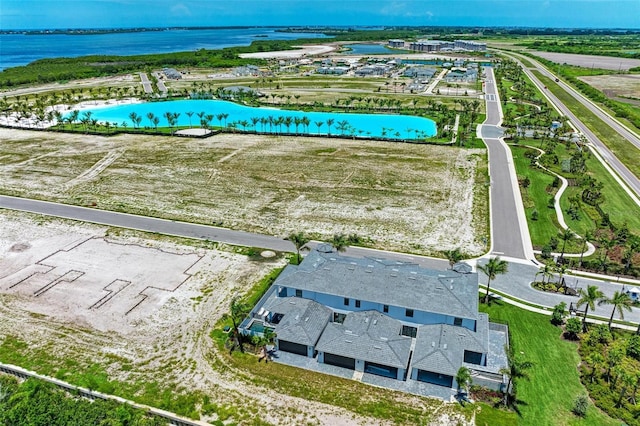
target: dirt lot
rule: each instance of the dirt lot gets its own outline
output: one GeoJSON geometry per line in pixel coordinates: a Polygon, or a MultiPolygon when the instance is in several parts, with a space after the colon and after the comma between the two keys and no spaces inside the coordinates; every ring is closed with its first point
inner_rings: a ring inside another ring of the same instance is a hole
{"type": "Polygon", "coordinates": [[[640,75],[634,74],[619,75],[614,75],[586,76],[580,77],[581,80],[606,93],[610,97],[620,96],[640,99],[640,75]]]}
{"type": "MultiPolygon", "coordinates": [[[[104,372],[111,379],[148,389],[177,398],[182,392],[202,392],[224,410],[233,413],[229,420],[249,425],[256,416],[276,425],[305,424],[342,425],[382,424],[379,420],[360,417],[344,409],[281,394],[258,386],[247,372],[235,371],[219,361],[216,347],[208,336],[212,326],[227,309],[230,298],[244,291],[272,269],[285,263],[282,257],[256,259],[237,254],[224,248],[214,249],[181,245],[168,238],[149,239],[143,234],[11,212],[0,212],[0,347],[5,354],[13,341],[19,341],[16,352],[29,359],[39,359],[36,370],[41,371],[45,366],[59,378],[68,380],[90,370],[97,379],[104,372]]],[[[443,412],[434,424],[445,425],[452,421],[443,412]]],[[[213,421],[219,417],[213,415],[203,420],[213,421]]]]}
{"type": "Polygon", "coordinates": [[[487,166],[484,151],[420,145],[321,138],[291,138],[244,135],[220,135],[205,139],[174,138],[126,135],[106,138],[102,137],[0,129],[0,192],[174,219],[187,220],[285,237],[292,231],[305,231],[322,240],[339,232],[371,238],[379,248],[426,253],[461,247],[466,253],[478,255],[483,252],[482,237],[488,235],[486,189],[476,175],[487,166]]]}
{"type": "Polygon", "coordinates": [[[546,52],[530,50],[529,52],[533,54],[554,62],[561,64],[567,63],[566,64],[589,68],[598,68],[618,71],[619,70],[625,71],[640,66],[640,59],[635,59],[588,55],[562,53],[550,52],[546,52]]]}

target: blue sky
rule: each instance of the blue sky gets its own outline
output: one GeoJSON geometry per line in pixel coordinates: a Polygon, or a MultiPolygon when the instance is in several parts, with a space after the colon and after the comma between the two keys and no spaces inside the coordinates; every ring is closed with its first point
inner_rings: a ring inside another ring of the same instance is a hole
{"type": "Polygon", "coordinates": [[[139,27],[172,26],[286,25],[432,25],[552,27],[640,28],[640,0],[386,0],[260,0],[25,0],[0,0],[0,29],[139,27]]]}

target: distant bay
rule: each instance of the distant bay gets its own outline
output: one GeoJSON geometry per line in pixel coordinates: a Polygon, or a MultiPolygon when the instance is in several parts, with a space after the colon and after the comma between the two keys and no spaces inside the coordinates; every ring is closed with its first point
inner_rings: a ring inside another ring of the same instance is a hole
{"type": "Polygon", "coordinates": [[[75,57],[89,55],[131,55],[185,51],[204,49],[219,49],[227,47],[246,46],[255,40],[288,40],[304,38],[327,38],[321,33],[278,32],[276,28],[234,28],[232,29],[176,29],[155,31],[70,35],[72,34],[0,34],[0,71],[6,68],[24,65],[39,59],[61,57],[75,57]]]}

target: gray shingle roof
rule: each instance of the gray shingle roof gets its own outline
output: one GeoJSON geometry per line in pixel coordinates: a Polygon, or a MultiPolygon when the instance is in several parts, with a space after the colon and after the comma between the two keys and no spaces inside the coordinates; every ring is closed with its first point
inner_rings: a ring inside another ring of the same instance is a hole
{"type": "Polygon", "coordinates": [[[312,346],[316,344],[325,327],[332,317],[332,310],[323,305],[312,300],[294,297],[289,297],[282,299],[276,299],[265,304],[265,308],[273,313],[285,314],[278,325],[274,329],[278,339],[312,346]]]}
{"type": "Polygon", "coordinates": [[[327,352],[333,354],[399,368],[407,368],[411,346],[411,338],[400,335],[402,323],[376,311],[361,311],[347,314],[343,324],[333,323],[328,324],[316,347],[318,351],[327,352]]]}
{"type": "Polygon", "coordinates": [[[488,314],[481,313],[477,322],[477,331],[474,332],[465,328],[446,324],[426,325],[418,327],[415,348],[411,368],[417,368],[423,370],[454,376],[463,364],[465,350],[481,353],[487,353],[489,344],[488,337],[488,314]]]}
{"type": "Polygon", "coordinates": [[[478,315],[478,273],[460,274],[450,271],[438,271],[421,268],[414,264],[402,262],[370,258],[352,258],[333,253],[320,253],[314,250],[310,252],[301,264],[291,273],[281,275],[276,281],[276,285],[384,304],[465,318],[476,319],[478,315]]]}

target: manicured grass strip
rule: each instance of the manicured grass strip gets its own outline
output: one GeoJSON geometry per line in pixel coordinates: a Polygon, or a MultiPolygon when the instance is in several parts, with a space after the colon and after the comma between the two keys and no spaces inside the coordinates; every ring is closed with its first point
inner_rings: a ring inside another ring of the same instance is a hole
{"type": "MultiPolygon", "coordinates": [[[[531,380],[517,380],[518,409],[520,413],[517,424],[537,426],[554,425],[582,425],[587,426],[596,425],[603,426],[620,424],[590,405],[587,415],[584,419],[575,417],[571,412],[574,399],[578,394],[587,394],[580,381],[577,366],[579,359],[576,343],[566,341],[561,338],[561,329],[552,325],[547,316],[523,310],[496,300],[488,307],[482,303],[480,310],[489,314],[492,321],[509,323],[511,343],[517,355],[535,364],[528,372],[531,380]]],[[[478,425],[491,424],[501,424],[483,420],[482,416],[478,425]]]]}
{"type": "Polygon", "coordinates": [[[616,156],[631,172],[640,178],[640,163],[638,159],[640,152],[637,148],[607,125],[586,107],[579,102],[571,95],[549,78],[544,76],[538,71],[533,71],[541,82],[546,85],[548,89],[578,117],[616,156]]]}
{"type": "Polygon", "coordinates": [[[548,207],[549,200],[554,194],[548,191],[555,178],[541,169],[530,167],[530,158],[525,157],[525,153],[529,148],[511,145],[511,148],[517,175],[519,179],[529,178],[530,184],[528,188],[520,187],[529,229],[533,245],[539,247],[543,246],[548,243],[551,237],[556,237],[560,229],[557,219],[555,209],[548,207]],[[538,211],[538,219],[533,221],[532,216],[534,211],[538,211]]]}

